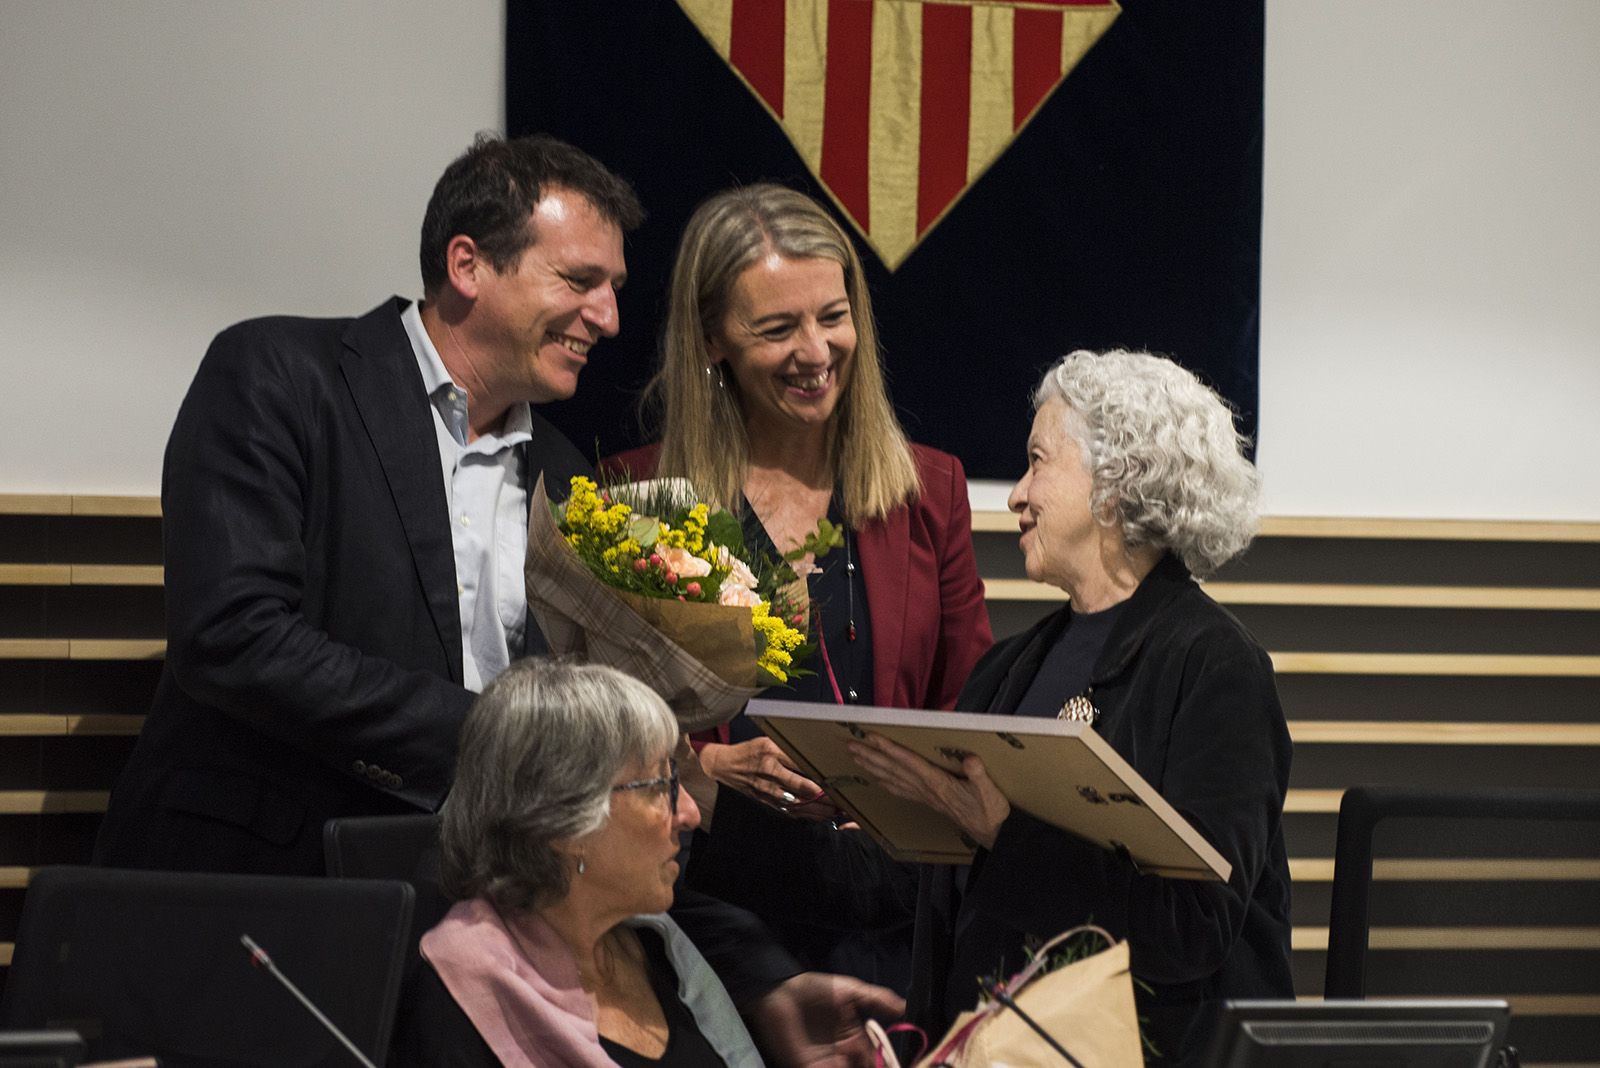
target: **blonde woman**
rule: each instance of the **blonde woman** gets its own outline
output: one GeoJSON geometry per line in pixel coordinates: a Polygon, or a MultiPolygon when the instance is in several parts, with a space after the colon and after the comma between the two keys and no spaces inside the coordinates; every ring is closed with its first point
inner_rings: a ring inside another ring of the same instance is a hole
{"type": "MultiPolygon", "coordinates": [[[[818,651],[804,667],[816,673],[766,695],[838,703],[920,708],[951,708],[972,666],[993,641],[973,553],[965,473],[955,457],[908,442],[888,399],[862,266],[851,241],[825,209],[798,191],[765,184],[719,192],[699,207],[686,227],[673,271],[660,367],[646,396],[660,426],[660,443],[612,459],[612,470],[688,477],[702,495],[736,510],[745,522],[747,544],[772,556],[796,548],[824,517],[845,528],[844,543],[817,560],[806,560],[818,651]]],[[[904,990],[909,978],[909,935],[915,890],[909,870],[891,863],[860,831],[834,831],[823,792],[785,763],[777,748],[741,717],[700,749],[701,766],[720,787],[689,861],[688,883],[758,912],[808,967],[844,972],[904,990]]]]}

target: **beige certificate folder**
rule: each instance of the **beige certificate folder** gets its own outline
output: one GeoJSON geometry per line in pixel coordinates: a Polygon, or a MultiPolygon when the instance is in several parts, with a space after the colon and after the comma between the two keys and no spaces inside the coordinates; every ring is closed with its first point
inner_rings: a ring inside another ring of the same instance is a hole
{"type": "Polygon", "coordinates": [[[1175,878],[1226,880],[1232,866],[1086,723],[1039,718],[846,706],[755,699],[745,712],[788,754],[807,777],[824,786],[834,801],[899,860],[965,864],[975,849],[954,824],[925,806],[900,799],[877,786],[850,756],[845,744],[870,732],[878,733],[957,773],[966,753],[981,756],[993,780],[1015,807],[1108,850],[1125,851],[1140,871],[1175,878]]]}

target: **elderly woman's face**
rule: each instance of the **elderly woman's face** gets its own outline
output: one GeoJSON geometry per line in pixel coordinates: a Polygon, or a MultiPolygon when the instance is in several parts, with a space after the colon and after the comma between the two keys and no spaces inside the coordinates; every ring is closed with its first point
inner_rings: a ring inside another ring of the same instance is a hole
{"type": "Polygon", "coordinates": [[[615,779],[610,802],[610,816],[605,826],[583,839],[576,849],[585,859],[585,872],[573,879],[570,892],[584,894],[589,902],[624,916],[664,911],[672,904],[674,883],[678,874],[678,834],[698,826],[700,812],[688,793],[670,782],[670,759],[664,754],[659,760],[628,765],[615,779]]]}
{"type": "Polygon", "coordinates": [[[804,427],[824,425],[833,415],[845,387],[858,340],[840,263],[824,258],[791,259],[772,252],[741,272],[730,295],[729,311],[716,334],[708,339],[712,360],[726,363],[726,369],[736,382],[747,424],[752,431],[782,434],[804,427]]]}
{"type": "Polygon", "coordinates": [[[1094,521],[1090,501],[1094,483],[1083,459],[1083,450],[1070,431],[1075,422],[1065,402],[1050,399],[1036,413],[1028,443],[1028,469],[1011,491],[1007,505],[1019,515],[1020,544],[1029,578],[1068,589],[1098,560],[1103,528],[1094,521]]]}

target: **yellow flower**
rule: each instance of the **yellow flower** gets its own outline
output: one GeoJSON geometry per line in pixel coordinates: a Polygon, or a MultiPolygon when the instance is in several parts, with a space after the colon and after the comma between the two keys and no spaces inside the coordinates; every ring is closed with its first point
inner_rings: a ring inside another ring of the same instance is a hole
{"type": "Polygon", "coordinates": [[[770,614],[769,606],[764,602],[751,607],[752,621],[756,630],[765,640],[763,651],[758,661],[758,666],[765,670],[781,683],[789,681],[786,670],[792,663],[792,652],[803,643],[804,637],[799,631],[785,624],[783,620],[770,614]]]}
{"type": "Polygon", "coordinates": [[[704,535],[709,517],[709,510],[707,504],[699,503],[691,509],[684,522],[685,548],[694,553],[700,553],[705,547],[704,535]]]}
{"type": "Polygon", "coordinates": [[[582,476],[575,476],[570,483],[571,491],[566,507],[566,520],[569,528],[579,528],[587,525],[590,518],[600,505],[596,484],[591,480],[582,476]]]}

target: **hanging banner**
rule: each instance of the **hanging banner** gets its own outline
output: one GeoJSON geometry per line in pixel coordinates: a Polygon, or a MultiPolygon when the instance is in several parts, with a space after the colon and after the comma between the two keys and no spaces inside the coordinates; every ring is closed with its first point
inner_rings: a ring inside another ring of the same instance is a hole
{"type": "Polygon", "coordinates": [[[704,37],[777,121],[809,169],[890,270],[894,270],[1007,147],[1117,16],[1120,8],[1106,0],[1007,3],[990,0],[678,0],[704,37]]]}

